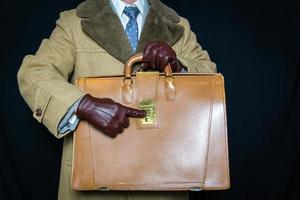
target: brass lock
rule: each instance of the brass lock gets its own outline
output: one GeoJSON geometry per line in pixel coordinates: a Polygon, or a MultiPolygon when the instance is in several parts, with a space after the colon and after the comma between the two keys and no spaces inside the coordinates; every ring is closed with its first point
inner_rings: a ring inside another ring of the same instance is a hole
{"type": "Polygon", "coordinates": [[[137,72],[136,77],[137,83],[136,88],[137,86],[137,94],[138,106],[141,110],[145,110],[146,112],[146,117],[142,119],[138,119],[137,121],[139,129],[140,128],[155,128],[159,127],[159,121],[158,117],[159,113],[158,108],[158,96],[159,90],[158,92],[159,78],[159,72],[137,72]]]}
{"type": "Polygon", "coordinates": [[[146,116],[145,118],[141,119],[140,120],[140,124],[143,125],[154,125],[156,122],[156,108],[155,103],[154,101],[150,99],[145,99],[147,100],[141,100],[143,101],[139,102],[139,107],[141,110],[145,110],[147,115],[146,116]]]}

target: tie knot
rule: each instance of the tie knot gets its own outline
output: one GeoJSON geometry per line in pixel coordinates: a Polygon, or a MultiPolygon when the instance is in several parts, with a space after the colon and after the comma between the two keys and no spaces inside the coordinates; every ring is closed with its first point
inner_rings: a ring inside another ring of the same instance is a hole
{"type": "Polygon", "coordinates": [[[136,18],[139,13],[139,9],[137,7],[133,6],[128,6],[130,7],[125,7],[124,11],[123,11],[128,17],[132,19],[136,19],[136,18]]]}

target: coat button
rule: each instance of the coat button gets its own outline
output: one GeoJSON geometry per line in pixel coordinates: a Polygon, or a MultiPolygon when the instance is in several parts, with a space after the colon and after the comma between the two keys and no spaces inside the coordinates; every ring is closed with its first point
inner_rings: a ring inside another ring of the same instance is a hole
{"type": "Polygon", "coordinates": [[[42,109],[38,108],[37,110],[36,108],[36,116],[40,117],[41,115],[42,117],[42,109]]]}

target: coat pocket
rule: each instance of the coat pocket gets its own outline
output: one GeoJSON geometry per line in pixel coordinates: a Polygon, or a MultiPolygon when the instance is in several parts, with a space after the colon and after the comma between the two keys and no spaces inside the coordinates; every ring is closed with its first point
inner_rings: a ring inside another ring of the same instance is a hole
{"type": "Polygon", "coordinates": [[[75,77],[93,77],[97,76],[110,75],[123,74],[123,72],[124,64],[119,61],[106,51],[100,48],[78,48],[74,51],[76,51],[75,65],[75,69],[74,73],[75,77]]]}

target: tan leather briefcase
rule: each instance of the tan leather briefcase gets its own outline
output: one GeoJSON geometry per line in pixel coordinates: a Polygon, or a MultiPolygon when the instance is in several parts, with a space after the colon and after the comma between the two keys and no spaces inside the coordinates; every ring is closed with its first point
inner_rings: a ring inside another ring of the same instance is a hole
{"type": "Polygon", "coordinates": [[[163,75],[156,72],[139,72],[131,76],[132,66],[143,58],[140,53],[129,59],[125,67],[124,76],[107,76],[91,78],[80,78],[76,83],[78,87],[97,97],[107,97],[127,106],[147,110],[147,117],[143,119],[130,119],[130,127],[117,137],[113,139],[101,133],[85,121],[81,121],[74,134],[74,146],[72,176],[72,188],[76,190],[149,190],[153,191],[164,190],[220,190],[230,188],[229,175],[228,152],[224,82],[221,74],[177,73],[173,75],[169,65],[163,75]]]}

